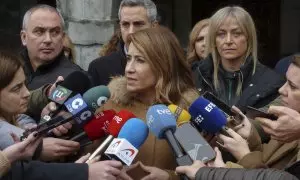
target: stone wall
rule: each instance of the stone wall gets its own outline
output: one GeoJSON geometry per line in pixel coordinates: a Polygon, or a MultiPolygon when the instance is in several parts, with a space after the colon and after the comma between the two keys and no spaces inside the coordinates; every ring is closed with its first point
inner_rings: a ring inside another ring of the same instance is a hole
{"type": "Polygon", "coordinates": [[[57,0],[57,8],[61,11],[66,23],[66,32],[70,37],[75,45],[76,55],[76,61],[83,69],[87,70],[88,66],[91,61],[99,56],[98,54],[101,46],[109,40],[115,30],[116,26],[117,17],[120,0],[57,0]]]}

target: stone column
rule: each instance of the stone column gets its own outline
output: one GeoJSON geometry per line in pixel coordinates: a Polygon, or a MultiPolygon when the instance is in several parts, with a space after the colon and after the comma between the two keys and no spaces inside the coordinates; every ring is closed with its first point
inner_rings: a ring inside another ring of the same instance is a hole
{"type": "Polygon", "coordinates": [[[75,45],[76,55],[76,61],[83,69],[87,70],[88,66],[91,61],[99,56],[99,52],[102,45],[108,41],[114,32],[116,25],[119,4],[121,0],[57,0],[57,8],[61,11],[66,23],[66,32],[70,37],[75,45]]]}

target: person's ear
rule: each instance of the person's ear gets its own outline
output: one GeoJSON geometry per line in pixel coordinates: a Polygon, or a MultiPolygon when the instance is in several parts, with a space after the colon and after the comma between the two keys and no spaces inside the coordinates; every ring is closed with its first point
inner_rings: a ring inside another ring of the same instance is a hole
{"type": "Polygon", "coordinates": [[[23,47],[24,46],[28,45],[27,44],[26,36],[27,36],[26,32],[23,30],[21,30],[20,34],[23,47]]]}

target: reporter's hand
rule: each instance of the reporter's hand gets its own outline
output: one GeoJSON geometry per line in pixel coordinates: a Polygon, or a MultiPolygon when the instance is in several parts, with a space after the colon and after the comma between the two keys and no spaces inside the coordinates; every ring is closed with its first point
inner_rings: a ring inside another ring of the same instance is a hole
{"type": "Polygon", "coordinates": [[[224,159],[223,161],[222,155],[219,149],[217,148],[219,147],[215,147],[214,149],[216,153],[216,156],[214,160],[208,162],[207,165],[210,167],[214,167],[218,168],[225,167],[224,159]]]}
{"type": "Polygon", "coordinates": [[[42,150],[40,159],[44,161],[49,161],[53,160],[66,156],[75,152],[80,149],[80,145],[79,143],[74,141],[66,140],[55,138],[44,138],[43,141],[43,150],[42,150]]]}
{"type": "Polygon", "coordinates": [[[58,82],[64,81],[64,78],[62,76],[58,76],[55,82],[56,83],[53,83],[50,87],[47,92],[47,96],[49,96],[51,93],[52,95],[52,93],[55,89],[57,85],[58,82]]]}
{"type": "Polygon", "coordinates": [[[292,141],[297,140],[300,138],[300,116],[299,112],[296,111],[287,107],[281,106],[270,106],[268,113],[276,115],[279,118],[275,121],[274,121],[264,118],[256,118],[261,124],[262,127],[266,133],[270,134],[272,139],[287,143],[292,141]]]}
{"type": "Polygon", "coordinates": [[[198,160],[197,160],[190,166],[178,166],[175,171],[176,171],[177,174],[184,174],[190,178],[190,179],[194,180],[197,172],[200,168],[205,167],[207,166],[202,162],[198,160]]]}
{"type": "Polygon", "coordinates": [[[141,161],[140,164],[140,165],[142,169],[146,172],[151,173],[147,175],[140,180],[168,180],[170,178],[169,173],[161,169],[155,167],[149,166],[144,165],[141,161]]]}
{"type": "Polygon", "coordinates": [[[237,133],[231,129],[229,127],[226,131],[231,137],[226,136],[221,134],[217,136],[223,141],[224,144],[218,143],[220,146],[224,148],[228,151],[238,160],[242,159],[246,154],[250,153],[250,150],[247,141],[237,133]]]}
{"type": "Polygon", "coordinates": [[[233,126],[233,130],[243,137],[244,139],[248,139],[248,138],[250,135],[252,125],[248,118],[235,106],[232,106],[232,111],[239,114],[243,118],[241,122],[242,123],[238,125],[234,127],[233,126]]]}
{"type": "Polygon", "coordinates": [[[43,109],[41,113],[41,117],[45,117],[43,116],[48,115],[51,114],[49,113],[55,111],[57,108],[56,104],[53,102],[51,102],[47,104],[43,109]]]}
{"type": "Polygon", "coordinates": [[[102,161],[87,165],[89,166],[89,180],[116,180],[118,176],[119,176],[121,172],[122,166],[121,162],[109,160],[110,161],[102,161]]]}
{"type": "Polygon", "coordinates": [[[3,150],[4,155],[6,156],[11,163],[15,162],[15,161],[24,159],[32,157],[37,147],[41,141],[42,139],[42,137],[34,137],[38,134],[35,132],[31,133],[24,141],[20,142],[19,138],[14,134],[12,133],[11,135],[16,143],[10,146],[3,150]]]}
{"type": "Polygon", "coordinates": [[[57,127],[52,130],[52,132],[53,132],[55,136],[59,137],[64,135],[68,133],[68,132],[72,127],[72,123],[70,122],[68,122],[64,124],[57,127]]]}
{"type": "Polygon", "coordinates": [[[129,171],[136,168],[136,167],[140,165],[139,161],[138,163],[137,161],[135,164],[128,166],[123,166],[123,167],[120,174],[117,178],[119,180],[134,180],[126,173],[129,171]]]}

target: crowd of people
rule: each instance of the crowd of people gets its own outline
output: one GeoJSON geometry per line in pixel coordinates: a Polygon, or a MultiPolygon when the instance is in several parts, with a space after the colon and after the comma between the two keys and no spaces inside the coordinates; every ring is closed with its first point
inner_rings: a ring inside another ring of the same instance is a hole
{"type": "Polygon", "coordinates": [[[24,47],[19,56],[6,51],[0,51],[0,169],[1,179],[14,180],[54,179],[111,180],[133,180],[137,179],[148,180],[158,180],[181,179],[183,174],[190,179],[205,179],[209,180],[230,179],[293,180],[300,177],[299,149],[300,125],[300,55],[295,55],[290,58],[285,67],[276,66],[276,71],[260,63],[257,54],[259,50],[258,45],[255,24],[250,14],[240,6],[226,6],[216,11],[210,18],[199,21],[191,31],[189,45],[186,53],[174,33],[169,29],[158,24],[156,5],[150,0],[122,0],[119,9],[119,28],[100,52],[100,57],[91,62],[87,73],[77,65],[72,40],[64,31],[65,26],[63,16],[54,8],[47,5],[38,5],[31,8],[24,15],[21,33],[21,40],[24,47]],[[205,163],[197,160],[187,166],[178,166],[171,148],[165,140],[157,139],[151,132],[142,146],[132,165],[126,166],[117,160],[103,160],[98,156],[90,161],[86,161],[94,150],[104,139],[95,140],[92,145],[83,148],[79,142],[61,138],[77,128],[73,121],[61,125],[51,130],[52,136],[40,135],[34,130],[41,122],[41,117],[55,111],[58,107],[47,98],[64,78],[77,70],[88,76],[91,87],[102,85],[108,86],[111,96],[97,111],[113,110],[118,111],[125,109],[131,112],[137,117],[145,121],[148,108],[156,104],[175,104],[184,109],[188,109],[194,101],[206,91],[210,92],[231,107],[233,111],[242,117],[241,124],[224,129],[228,135],[218,134],[205,135],[207,140],[214,148],[216,156],[213,160],[205,163]],[[245,113],[247,106],[263,109],[276,116],[276,120],[259,117],[250,120],[245,113]],[[20,139],[25,131],[32,129],[32,133],[25,139],[20,139]]]}

